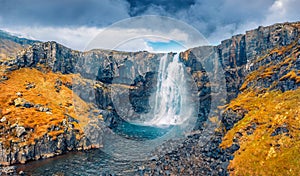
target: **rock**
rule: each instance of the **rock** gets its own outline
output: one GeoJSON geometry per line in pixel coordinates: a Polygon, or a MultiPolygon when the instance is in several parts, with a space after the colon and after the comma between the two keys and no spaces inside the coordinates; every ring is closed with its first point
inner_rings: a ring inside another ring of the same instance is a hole
{"type": "Polygon", "coordinates": [[[35,83],[32,83],[30,82],[25,84],[27,90],[34,88],[35,88],[35,83]]]}
{"type": "Polygon", "coordinates": [[[34,106],[35,105],[31,103],[24,99],[19,97],[20,98],[18,98],[14,100],[14,104],[16,107],[20,107],[21,106],[26,108],[30,108],[34,106]]]}
{"type": "Polygon", "coordinates": [[[35,107],[38,111],[41,106],[40,104],[35,104],[34,107],[34,109],[35,107]]]}
{"type": "Polygon", "coordinates": [[[12,129],[18,126],[18,124],[16,123],[13,124],[9,127],[12,129]]]}
{"type": "Polygon", "coordinates": [[[272,132],[271,136],[275,136],[281,134],[287,133],[288,135],[289,131],[289,128],[288,130],[287,125],[282,125],[284,126],[278,127],[273,131],[275,132],[272,132]]]}
{"type": "Polygon", "coordinates": [[[19,173],[18,174],[22,176],[25,175],[24,171],[19,171],[19,173]]]}
{"type": "Polygon", "coordinates": [[[50,109],[46,107],[40,106],[36,109],[38,109],[38,111],[42,112],[46,112],[50,111],[50,109]]]}
{"type": "Polygon", "coordinates": [[[16,166],[5,166],[7,167],[2,167],[2,170],[0,167],[0,172],[1,170],[0,174],[2,172],[3,174],[8,175],[13,175],[16,171],[16,166]]]}
{"type": "Polygon", "coordinates": [[[149,159],[152,161],[157,161],[159,159],[158,156],[154,155],[156,156],[153,156],[149,159]]]}
{"type": "Polygon", "coordinates": [[[30,108],[34,106],[35,105],[27,101],[23,104],[23,107],[28,108],[30,108]]]}
{"type": "Polygon", "coordinates": [[[22,105],[24,104],[26,100],[25,100],[22,98],[18,98],[14,100],[14,104],[16,107],[20,106],[24,106],[22,105]]]}
{"type": "Polygon", "coordinates": [[[7,76],[3,75],[2,77],[1,75],[0,81],[5,81],[9,79],[7,76]]]}
{"type": "Polygon", "coordinates": [[[21,92],[17,92],[16,94],[18,97],[22,97],[22,93],[21,92]]]}
{"type": "Polygon", "coordinates": [[[7,120],[5,116],[3,116],[0,121],[2,123],[7,121],[5,120],[7,120]]]}
{"type": "Polygon", "coordinates": [[[79,121],[71,116],[67,114],[64,115],[68,118],[68,121],[72,123],[72,122],[79,123],[79,121]]]}
{"type": "Polygon", "coordinates": [[[16,131],[17,137],[21,137],[22,135],[26,134],[26,132],[25,128],[21,126],[17,126],[16,129],[16,131]]]}

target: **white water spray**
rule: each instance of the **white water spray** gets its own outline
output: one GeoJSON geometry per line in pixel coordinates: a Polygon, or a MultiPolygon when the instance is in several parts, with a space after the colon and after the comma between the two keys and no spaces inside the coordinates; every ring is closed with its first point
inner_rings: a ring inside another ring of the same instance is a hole
{"type": "Polygon", "coordinates": [[[147,124],[158,126],[163,126],[178,125],[183,123],[188,117],[184,111],[184,107],[186,107],[185,102],[187,93],[186,88],[187,83],[184,77],[184,69],[183,65],[179,60],[179,52],[173,57],[172,61],[168,60],[167,54],[161,58],[158,72],[157,85],[157,90],[156,90],[153,114],[155,116],[147,124]]]}

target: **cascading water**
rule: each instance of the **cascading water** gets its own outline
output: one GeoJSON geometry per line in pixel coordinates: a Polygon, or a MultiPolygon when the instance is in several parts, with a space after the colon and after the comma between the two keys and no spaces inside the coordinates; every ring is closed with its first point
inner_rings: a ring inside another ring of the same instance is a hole
{"type": "Polygon", "coordinates": [[[143,119],[149,119],[146,122],[137,124],[128,123],[120,125],[120,132],[127,135],[133,135],[129,139],[110,130],[104,130],[102,136],[103,144],[102,151],[98,150],[94,150],[86,152],[68,155],[59,159],[39,161],[34,164],[30,163],[24,172],[34,175],[39,175],[43,174],[52,175],[67,168],[74,168],[80,165],[80,167],[74,169],[68,169],[68,174],[95,175],[99,174],[99,167],[102,171],[109,170],[120,174],[117,175],[134,175],[135,170],[131,170],[138,164],[143,164],[145,163],[129,162],[127,161],[140,161],[150,159],[164,151],[172,151],[177,145],[182,144],[182,140],[185,139],[185,134],[191,131],[195,124],[197,117],[197,105],[198,99],[194,99],[193,86],[184,71],[184,66],[179,60],[179,54],[176,54],[172,59],[166,55],[161,58],[159,67],[156,87],[157,89],[151,98],[152,112],[148,113],[143,119]],[[169,143],[169,138],[173,141],[169,143]],[[164,150],[160,150],[162,145],[164,150]]]}
{"type": "Polygon", "coordinates": [[[183,117],[183,113],[182,113],[186,96],[186,81],[184,77],[184,69],[183,65],[179,60],[179,52],[171,59],[173,60],[168,60],[168,55],[165,55],[161,58],[158,72],[157,85],[157,91],[156,89],[153,111],[153,118],[146,124],[157,126],[163,126],[178,125],[183,123],[188,117],[183,117]]]}

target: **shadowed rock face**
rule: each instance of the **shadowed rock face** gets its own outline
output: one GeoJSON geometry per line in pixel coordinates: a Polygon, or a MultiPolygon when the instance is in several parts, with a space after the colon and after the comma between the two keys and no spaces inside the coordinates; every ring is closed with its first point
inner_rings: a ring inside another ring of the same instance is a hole
{"type": "MultiPolygon", "coordinates": [[[[78,84],[75,83],[72,88],[83,100],[93,103],[97,105],[109,126],[112,126],[122,120],[118,116],[112,100],[115,94],[120,95],[128,93],[129,98],[129,102],[133,108],[128,114],[140,114],[149,112],[149,95],[155,91],[156,80],[156,76],[159,65],[159,61],[163,54],[157,54],[146,52],[124,52],[104,50],[93,50],[86,52],[81,52],[69,49],[55,42],[47,42],[45,43],[37,43],[20,53],[15,60],[0,61],[0,65],[4,65],[8,66],[7,70],[12,71],[24,67],[29,67],[36,68],[44,72],[51,71],[64,73],[62,74],[80,73],[84,80],[80,80],[78,84]]],[[[197,88],[197,96],[199,96],[200,104],[198,114],[199,119],[195,129],[201,129],[203,122],[207,120],[210,109],[215,109],[212,104],[212,96],[219,98],[219,101],[229,102],[239,94],[242,85],[250,73],[256,70],[261,66],[272,62],[276,63],[281,61],[288,53],[279,55],[274,54],[266,57],[268,59],[258,60],[273,49],[294,44],[293,49],[298,47],[300,23],[287,23],[283,24],[278,24],[249,31],[244,35],[238,35],[224,41],[219,46],[205,46],[193,48],[181,53],[180,60],[185,64],[187,73],[190,74],[197,88]],[[217,94],[222,91],[227,93],[227,100],[222,100],[222,95],[217,94]],[[220,85],[224,77],[225,88],[220,85]],[[223,78],[217,76],[222,74],[223,78]]],[[[277,88],[287,90],[296,88],[299,84],[292,83],[287,79],[282,79],[277,88]]],[[[286,75],[283,66],[280,71],[274,77],[268,78],[271,82],[286,75]]],[[[254,82],[248,85],[269,86],[268,82],[265,78],[254,82]]],[[[299,56],[294,65],[294,69],[299,70],[299,56]]],[[[225,123],[228,124],[228,130],[237,120],[229,121],[225,123]]],[[[134,119],[139,118],[139,115],[131,117],[134,119]]],[[[91,131],[98,131],[94,127],[91,131]]],[[[169,52],[169,56],[174,55],[169,52]]]]}
{"type": "MultiPolygon", "coordinates": [[[[98,81],[109,87],[115,84],[123,84],[137,87],[134,89],[130,89],[130,101],[135,112],[140,113],[149,112],[149,94],[153,92],[153,83],[155,83],[155,73],[158,69],[159,61],[163,54],[156,54],[145,52],[123,52],[104,50],[94,50],[86,52],[81,52],[72,50],[54,42],[48,42],[35,44],[31,47],[18,55],[16,60],[12,61],[9,65],[18,65],[11,70],[23,67],[35,67],[42,70],[51,70],[55,72],[62,72],[63,74],[74,73],[80,73],[84,78],[98,81]],[[152,74],[151,79],[148,77],[152,74]]],[[[186,65],[188,73],[191,74],[198,88],[198,92],[201,102],[199,113],[200,121],[205,121],[210,108],[210,99],[211,89],[216,90],[220,88],[216,85],[208,85],[213,78],[215,83],[222,78],[218,78],[217,73],[222,72],[226,81],[227,102],[236,97],[245,78],[251,71],[257,70],[259,66],[266,64],[266,62],[260,63],[254,63],[256,59],[264,55],[271,49],[282,46],[287,46],[299,38],[299,23],[286,23],[284,24],[277,24],[266,27],[259,27],[258,29],[247,31],[245,35],[240,35],[234,36],[230,39],[222,41],[220,45],[216,46],[207,46],[194,48],[181,53],[182,62],[186,65]],[[219,64],[219,68],[215,66],[219,64]]],[[[98,87],[95,92],[97,97],[96,101],[102,110],[113,106],[111,99],[110,91],[106,91],[98,87]]],[[[268,59],[271,60],[279,59],[277,57],[268,59]]],[[[88,96],[83,94],[86,100],[88,96]]],[[[128,91],[127,88],[122,91],[128,91]]]]}

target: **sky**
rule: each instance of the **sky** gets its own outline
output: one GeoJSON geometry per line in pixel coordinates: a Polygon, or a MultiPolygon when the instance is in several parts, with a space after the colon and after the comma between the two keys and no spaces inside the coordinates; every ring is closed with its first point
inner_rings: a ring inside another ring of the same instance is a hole
{"type": "MultiPolygon", "coordinates": [[[[188,47],[195,47],[204,43],[192,41],[194,33],[186,31],[178,28],[185,25],[185,29],[196,30],[205,38],[207,44],[217,45],[223,40],[229,38],[233,35],[243,33],[247,30],[280,22],[291,22],[300,20],[300,0],[193,0],[50,0],[0,0],[0,28],[17,35],[33,39],[44,41],[53,40],[63,44],[71,48],[81,50],[85,50],[91,41],[96,38],[101,41],[101,33],[108,29],[112,29],[109,35],[113,37],[127,38],[121,35],[128,35],[128,31],[133,36],[140,36],[115,48],[123,50],[137,50],[160,51],[163,47],[166,50],[172,50],[172,46],[177,49],[181,47],[174,43],[188,47]],[[156,21],[153,22],[149,21],[150,25],[141,22],[139,26],[130,26],[129,19],[147,15],[153,15],[169,17],[179,22],[165,27],[156,21]],[[157,32],[159,37],[139,37],[142,35],[154,36],[157,32]],[[123,22],[129,25],[115,26],[123,22]],[[115,25],[114,29],[110,26],[115,25]]],[[[104,37],[102,43],[109,43],[112,38],[104,37]]],[[[107,47],[104,45],[99,45],[99,47],[107,47]]],[[[107,46],[108,50],[112,46],[107,46]]]]}

